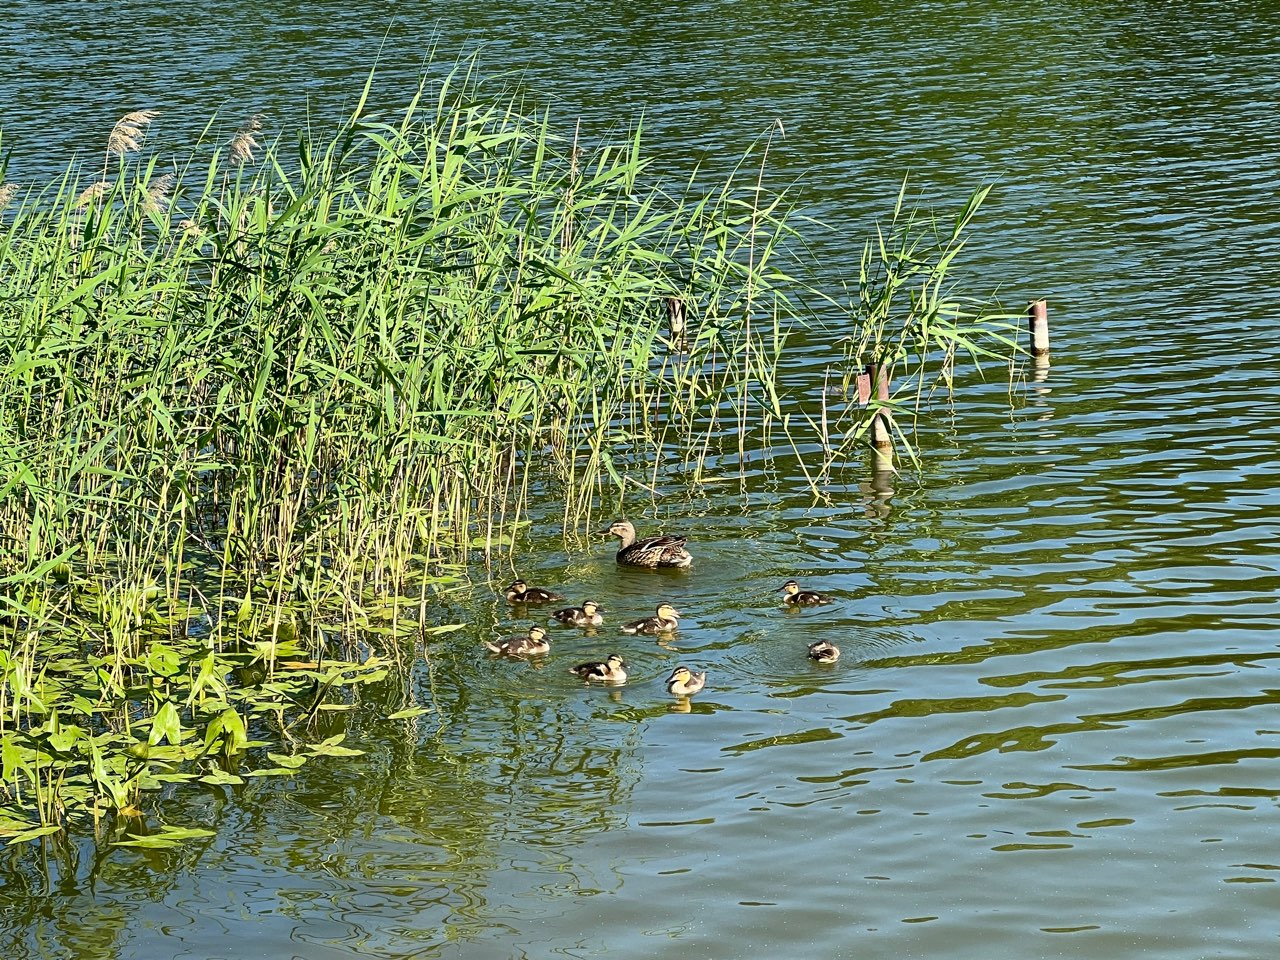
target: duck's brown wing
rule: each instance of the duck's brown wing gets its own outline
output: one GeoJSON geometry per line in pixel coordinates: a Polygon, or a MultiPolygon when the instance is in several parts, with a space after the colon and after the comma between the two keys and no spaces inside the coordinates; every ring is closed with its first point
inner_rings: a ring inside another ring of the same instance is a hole
{"type": "Polygon", "coordinates": [[[687,542],[687,536],[661,535],[646,538],[639,540],[629,549],[639,551],[674,549],[683,547],[687,542]]]}

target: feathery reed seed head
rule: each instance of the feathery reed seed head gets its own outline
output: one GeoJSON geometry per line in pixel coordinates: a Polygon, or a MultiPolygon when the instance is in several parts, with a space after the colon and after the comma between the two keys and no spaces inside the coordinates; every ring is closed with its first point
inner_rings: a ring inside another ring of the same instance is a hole
{"type": "Polygon", "coordinates": [[[8,204],[12,202],[18,191],[19,185],[14,182],[0,184],[0,210],[3,210],[8,204]]]}
{"type": "Polygon", "coordinates": [[[175,177],[171,174],[165,174],[154,181],[147,187],[146,194],[143,200],[143,211],[149,213],[156,213],[163,212],[167,207],[171,191],[175,182],[175,177]]]}
{"type": "Polygon", "coordinates": [[[82,208],[94,202],[110,190],[111,184],[105,180],[99,180],[84,190],[77,198],[75,205],[76,208],[82,208]]]}
{"type": "Polygon", "coordinates": [[[115,125],[108,139],[107,154],[121,156],[128,152],[135,152],[140,149],[145,139],[147,127],[158,114],[156,110],[141,110],[125,114],[115,125]]]}
{"type": "Polygon", "coordinates": [[[230,143],[229,150],[229,161],[232,165],[241,166],[246,162],[253,160],[253,151],[260,145],[253,135],[262,129],[261,114],[256,114],[251,117],[240,127],[230,143]]]}

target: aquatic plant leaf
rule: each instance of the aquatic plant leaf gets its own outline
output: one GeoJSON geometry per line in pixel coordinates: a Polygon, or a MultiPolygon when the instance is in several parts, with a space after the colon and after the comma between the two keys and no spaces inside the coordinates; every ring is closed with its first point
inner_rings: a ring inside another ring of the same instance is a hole
{"type": "Polygon", "coordinates": [[[398,711],[387,716],[387,720],[395,720],[406,719],[415,717],[432,712],[430,708],[418,706],[398,711]]]}
{"type": "Polygon", "coordinates": [[[112,842],[111,846],[162,849],[175,847],[188,840],[208,838],[216,835],[215,831],[201,828],[188,828],[165,826],[154,834],[146,835],[127,833],[128,840],[112,842]]]}
{"type": "Polygon", "coordinates": [[[62,825],[52,824],[28,829],[14,835],[8,840],[6,845],[13,845],[29,841],[61,832],[63,829],[62,825]]]}
{"type": "Polygon", "coordinates": [[[313,756],[357,756],[364,755],[364,751],[339,745],[344,738],[344,734],[338,734],[308,748],[313,756]]]}
{"type": "Polygon", "coordinates": [[[303,755],[286,755],[268,752],[267,757],[282,767],[297,769],[306,763],[307,757],[303,755]]]}
{"type": "Polygon", "coordinates": [[[183,732],[180,716],[176,707],[172,701],[166,701],[155,714],[152,723],[148,741],[150,745],[154,746],[165,740],[176,746],[183,740],[183,732]]]}
{"type": "Polygon", "coordinates": [[[238,712],[232,708],[227,708],[217,715],[207,726],[205,738],[205,751],[210,752],[219,744],[223,755],[230,756],[242,751],[249,745],[247,734],[243,721],[238,712]]]}
{"type": "Polygon", "coordinates": [[[240,776],[215,768],[210,772],[199,778],[199,782],[211,785],[243,785],[245,781],[240,776]]]}

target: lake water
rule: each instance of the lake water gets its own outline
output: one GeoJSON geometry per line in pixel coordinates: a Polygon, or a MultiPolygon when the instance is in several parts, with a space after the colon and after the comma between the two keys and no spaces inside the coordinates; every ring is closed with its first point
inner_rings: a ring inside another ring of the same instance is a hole
{"type": "MultiPolygon", "coordinates": [[[[162,809],[170,823],[217,828],[216,839],[171,853],[79,848],[78,859],[39,867],[28,848],[4,859],[0,927],[6,957],[110,958],[868,957],[1263,958],[1280,951],[1275,840],[1280,794],[1280,396],[1275,295],[1280,286],[1280,7],[1240,3],[765,2],[400,4],[366,2],[119,4],[17,2],[8,6],[0,82],[10,179],[47,177],[77,153],[92,163],[120,113],[155,106],[157,149],[190,143],[215,108],[227,128],[261,110],[283,131],[340,118],[381,52],[374,102],[394,113],[433,45],[438,65],[480,45],[485,75],[526,87],[570,135],[578,117],[588,138],[627,128],[643,110],[649,142],[669,170],[723,169],[772,129],[769,181],[831,227],[809,235],[825,277],[848,275],[875,218],[888,214],[903,175],[945,213],[983,182],[998,182],[964,258],[966,289],[1013,305],[1049,298],[1054,364],[1043,382],[994,367],[921,417],[922,471],[886,481],[852,465],[819,504],[786,456],[750,466],[744,493],[735,465],[702,491],[631,509],[642,528],[690,533],[694,568],[669,575],[617,569],[609,544],[566,545],[550,524],[522,544],[515,564],[529,579],[599,598],[616,624],[671,598],[685,615],[674,649],[604,629],[597,639],[559,632],[545,669],[486,660],[478,640],[521,622],[483,580],[445,595],[438,618],[477,626],[430,640],[409,694],[438,712],[407,723],[354,716],[347,737],[368,756],[306,768],[294,783],[260,782],[237,793],[183,791],[162,809]],[[618,691],[585,690],[563,668],[615,648],[627,654],[634,681],[618,691]],[[709,670],[708,686],[682,714],[660,683],[679,661],[709,670]],[[832,607],[789,613],[775,591],[789,576],[840,597],[832,607]],[[810,664],[804,645],[825,637],[845,651],[837,665],[810,664]]],[[[791,355],[786,382],[796,398],[815,397],[837,333],[817,327],[791,355]]]]}

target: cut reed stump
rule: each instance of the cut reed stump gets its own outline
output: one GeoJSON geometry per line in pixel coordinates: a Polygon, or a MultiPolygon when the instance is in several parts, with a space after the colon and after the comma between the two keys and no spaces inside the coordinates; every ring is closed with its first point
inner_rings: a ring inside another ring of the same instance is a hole
{"type": "Polygon", "coordinates": [[[1049,339],[1047,315],[1047,300],[1040,299],[1030,303],[1028,309],[1030,349],[1034,365],[1039,368],[1049,366],[1049,339]]]}
{"type": "Polygon", "coordinates": [[[859,400],[865,404],[870,402],[873,387],[878,406],[875,412],[872,427],[872,442],[876,455],[878,469],[891,469],[893,461],[893,450],[891,428],[891,415],[888,409],[889,397],[889,371],[887,366],[873,363],[866,365],[864,374],[858,377],[859,400]]]}

